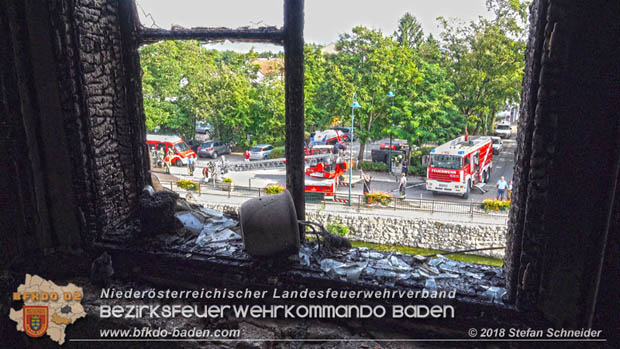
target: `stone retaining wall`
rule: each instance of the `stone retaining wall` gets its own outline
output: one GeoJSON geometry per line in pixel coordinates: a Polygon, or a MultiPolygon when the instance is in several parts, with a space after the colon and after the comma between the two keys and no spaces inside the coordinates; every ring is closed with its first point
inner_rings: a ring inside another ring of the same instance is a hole
{"type": "MultiPolygon", "coordinates": [[[[359,214],[348,214],[310,211],[306,211],[306,219],[315,222],[325,225],[332,223],[344,224],[348,226],[351,232],[347,237],[351,239],[383,244],[398,244],[408,246],[453,251],[505,246],[507,226],[501,225],[495,225],[464,223],[447,223],[426,219],[413,218],[381,217],[359,214]]],[[[474,254],[500,258],[504,258],[504,249],[479,251],[474,254]]],[[[210,208],[224,211],[229,210],[238,211],[238,206],[215,204],[204,204],[210,208]]]]}

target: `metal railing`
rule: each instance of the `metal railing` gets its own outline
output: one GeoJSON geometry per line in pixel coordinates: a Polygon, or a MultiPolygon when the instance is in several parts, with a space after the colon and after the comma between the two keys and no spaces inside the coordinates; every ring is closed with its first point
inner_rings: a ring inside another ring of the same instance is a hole
{"type": "MultiPolygon", "coordinates": [[[[481,206],[481,202],[471,201],[462,202],[419,198],[401,198],[394,196],[382,203],[377,202],[369,204],[363,194],[351,194],[351,207],[359,211],[365,210],[382,211],[389,210],[412,211],[420,211],[434,213],[448,213],[474,216],[479,215],[506,217],[508,216],[508,211],[492,211],[484,210],[481,206]]],[[[189,190],[179,187],[173,182],[161,182],[162,186],[167,189],[198,199],[202,195],[218,195],[225,196],[229,198],[233,197],[254,198],[267,195],[264,188],[233,185],[227,183],[211,181],[207,183],[198,183],[196,190],[189,190]]],[[[306,203],[315,203],[324,206],[336,205],[343,206],[349,206],[348,198],[348,194],[340,194],[336,193],[333,198],[325,196],[319,203],[314,199],[306,203]]]]}
{"type": "MultiPolygon", "coordinates": [[[[357,194],[352,196],[352,205],[361,210],[365,209],[380,210],[396,210],[423,211],[432,213],[436,212],[469,215],[491,215],[504,217],[508,215],[508,211],[494,211],[484,210],[481,206],[481,202],[471,201],[465,201],[461,202],[453,201],[418,198],[405,198],[393,197],[388,201],[384,203],[367,203],[364,195],[357,194]]],[[[343,200],[347,204],[348,195],[336,194],[335,199],[339,201],[343,200]]]]}

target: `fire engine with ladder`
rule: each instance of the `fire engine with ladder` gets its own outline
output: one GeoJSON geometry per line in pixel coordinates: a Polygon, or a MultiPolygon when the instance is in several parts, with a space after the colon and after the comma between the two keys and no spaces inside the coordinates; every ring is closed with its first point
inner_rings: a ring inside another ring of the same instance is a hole
{"type": "Polygon", "coordinates": [[[461,136],[442,145],[436,148],[431,150],[430,154],[424,157],[423,161],[427,166],[427,172],[426,189],[433,192],[450,193],[458,194],[467,199],[473,186],[478,186],[489,181],[493,162],[492,139],[489,137],[473,137],[461,136]]]}
{"type": "Polygon", "coordinates": [[[339,178],[348,170],[348,162],[347,162],[334,156],[332,158],[328,158],[326,163],[320,162],[316,165],[307,167],[305,171],[305,192],[312,193],[321,193],[326,197],[333,199],[335,193],[339,178]]]}

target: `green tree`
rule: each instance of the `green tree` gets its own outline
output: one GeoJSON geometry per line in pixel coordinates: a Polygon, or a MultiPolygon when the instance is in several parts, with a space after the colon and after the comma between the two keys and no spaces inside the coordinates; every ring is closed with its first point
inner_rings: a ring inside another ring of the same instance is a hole
{"type": "Polygon", "coordinates": [[[159,43],[142,47],[140,51],[143,74],[142,81],[146,119],[146,126],[149,131],[159,128],[163,131],[176,132],[189,136],[193,136],[195,121],[206,118],[203,112],[207,107],[201,103],[201,92],[208,83],[213,68],[213,57],[195,41],[165,41],[159,43]]]}
{"type": "Polygon", "coordinates": [[[504,16],[492,20],[480,19],[467,25],[441,18],[438,19],[443,27],[442,38],[442,50],[445,58],[442,62],[449,72],[449,78],[453,83],[453,88],[451,92],[455,104],[465,119],[465,134],[472,128],[474,133],[481,131],[485,134],[492,131],[496,113],[509,102],[515,102],[519,100],[524,60],[525,43],[517,38],[519,34],[512,25],[515,21],[507,21],[504,16]]]}
{"type": "Polygon", "coordinates": [[[329,124],[331,119],[330,110],[326,107],[324,90],[327,86],[327,82],[331,76],[329,76],[327,59],[322,53],[322,46],[306,45],[304,49],[305,61],[304,93],[305,105],[305,129],[314,130],[320,129],[329,124]]]}
{"type": "Polygon", "coordinates": [[[400,18],[398,28],[394,35],[400,45],[409,47],[413,49],[417,48],[421,45],[424,40],[424,34],[421,25],[417,20],[415,16],[407,12],[404,16],[400,18]]]}
{"type": "MultiPolygon", "coordinates": [[[[350,115],[352,98],[354,92],[361,107],[355,112],[356,134],[360,142],[359,163],[363,160],[365,146],[368,141],[377,139],[384,135],[384,130],[389,120],[389,104],[385,96],[395,80],[394,68],[398,66],[393,63],[397,43],[390,38],[385,36],[379,31],[361,27],[355,27],[351,34],[342,34],[336,46],[341,53],[334,58],[344,81],[340,86],[346,90],[338,92],[339,101],[339,115],[350,115]]],[[[404,67],[400,67],[409,78],[416,75],[415,65],[411,63],[404,67]]],[[[409,82],[414,83],[414,81],[402,81],[403,85],[409,82]]]]}

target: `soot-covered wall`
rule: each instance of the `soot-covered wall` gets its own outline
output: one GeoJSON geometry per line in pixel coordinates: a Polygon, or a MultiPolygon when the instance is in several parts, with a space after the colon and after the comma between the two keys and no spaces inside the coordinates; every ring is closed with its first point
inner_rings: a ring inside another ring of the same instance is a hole
{"type": "Polygon", "coordinates": [[[144,152],[145,134],[139,82],[139,68],[134,36],[136,32],[132,14],[133,1],[52,0],[42,3],[26,1],[3,1],[0,5],[0,42],[2,54],[2,124],[0,128],[0,158],[6,174],[2,182],[2,224],[6,231],[0,235],[3,261],[30,249],[80,245],[109,234],[130,231],[138,207],[138,196],[146,182],[148,165],[144,152]]]}

